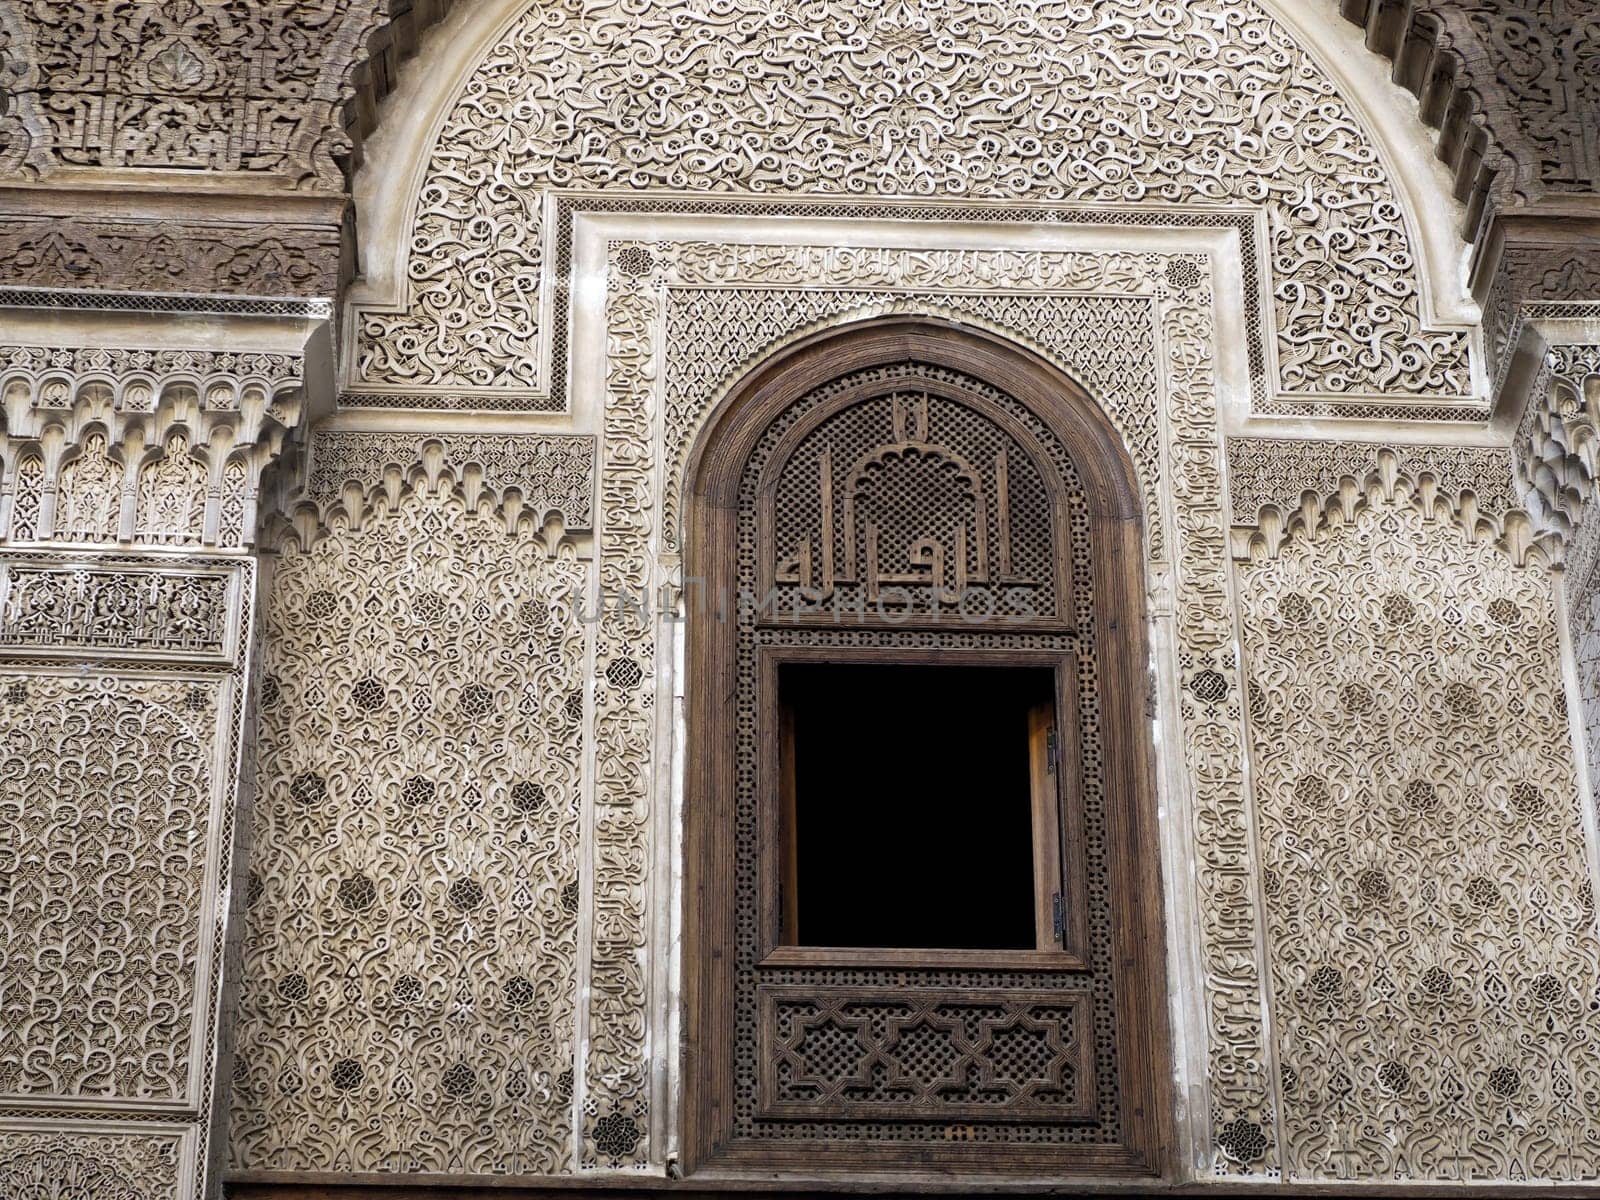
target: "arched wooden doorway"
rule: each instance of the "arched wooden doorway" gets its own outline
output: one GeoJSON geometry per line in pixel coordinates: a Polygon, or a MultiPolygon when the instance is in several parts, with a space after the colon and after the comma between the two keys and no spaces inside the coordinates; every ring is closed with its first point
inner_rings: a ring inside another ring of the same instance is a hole
{"type": "Polygon", "coordinates": [[[804,1174],[927,1170],[1034,1176],[1160,1174],[1170,1121],[1160,891],[1149,734],[1138,486],[1123,444],[1093,402],[1061,373],[997,337],[944,323],[891,318],[824,334],[784,351],[751,374],[713,415],[687,470],[689,628],[685,924],[685,1167],[804,1174]]]}

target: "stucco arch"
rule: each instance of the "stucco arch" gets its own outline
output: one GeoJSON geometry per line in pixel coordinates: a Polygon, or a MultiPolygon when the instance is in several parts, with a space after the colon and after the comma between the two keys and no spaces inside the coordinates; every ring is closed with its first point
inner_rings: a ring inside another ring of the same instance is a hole
{"type": "Polygon", "coordinates": [[[1456,235],[1465,214],[1404,93],[1338,14],[1265,0],[1255,9],[1186,9],[1162,24],[1138,6],[1094,12],[1094,27],[1071,35],[1031,10],[950,49],[913,28],[918,21],[861,13],[863,51],[819,43],[774,18],[747,42],[682,33],[668,21],[614,38],[600,22],[571,23],[520,0],[495,0],[449,20],[399,89],[356,182],[362,276],[351,292],[346,387],[351,391],[514,391],[521,401],[549,386],[537,365],[549,316],[554,213],[539,201],[555,188],[694,196],[836,197],[856,203],[939,205],[1010,207],[1013,219],[1055,220],[1051,206],[1112,207],[1151,221],[1150,209],[1252,211],[1270,274],[1261,299],[1278,334],[1275,386],[1297,393],[1482,395],[1467,332],[1480,315],[1465,286],[1465,251],[1456,235]],[[1096,36],[1121,37],[1148,16],[1153,32],[1109,65],[1096,36]],[[871,94],[866,115],[829,107],[841,96],[871,94]],[[932,99],[904,81],[931,79],[932,99]]]}

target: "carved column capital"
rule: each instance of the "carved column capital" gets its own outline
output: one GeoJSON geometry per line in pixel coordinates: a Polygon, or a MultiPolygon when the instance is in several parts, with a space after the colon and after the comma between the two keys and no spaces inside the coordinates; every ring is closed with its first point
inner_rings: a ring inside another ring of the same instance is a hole
{"type": "Polygon", "coordinates": [[[246,316],[174,321],[116,313],[12,311],[8,324],[17,340],[0,345],[0,398],[6,418],[0,436],[0,540],[9,544],[176,545],[222,549],[244,549],[254,542],[256,506],[263,475],[281,455],[290,433],[328,400],[319,381],[330,378],[328,324],[323,320],[246,316]]]}

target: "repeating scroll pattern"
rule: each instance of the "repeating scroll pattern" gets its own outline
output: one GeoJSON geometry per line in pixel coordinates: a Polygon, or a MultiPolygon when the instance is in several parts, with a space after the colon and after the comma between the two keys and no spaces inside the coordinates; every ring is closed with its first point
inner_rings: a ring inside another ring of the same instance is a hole
{"type": "Polygon", "coordinates": [[[303,542],[287,527],[266,613],[257,807],[239,1021],[231,1152],[242,1167],[555,1174],[571,1167],[583,761],[585,632],[579,613],[588,573],[569,544],[547,545],[532,523],[466,500],[452,471],[418,472],[357,525],[338,504],[303,542]]]}
{"type": "Polygon", "coordinates": [[[755,0],[740,0],[689,20],[681,10],[529,8],[475,69],[438,136],[420,193],[401,311],[357,310],[356,389],[508,393],[539,407],[547,333],[539,314],[550,232],[542,226],[542,188],[580,187],[1115,203],[1241,203],[1265,208],[1273,272],[1279,385],[1285,392],[1470,394],[1466,336],[1423,329],[1414,257],[1396,196],[1361,122],[1312,59],[1261,9],[1218,1],[1034,0],[1008,7],[949,0],[936,10],[817,0],[779,10],[755,0]]]}
{"type": "Polygon", "coordinates": [[[593,675],[594,767],[592,945],[588,967],[590,994],[581,1162],[585,1168],[643,1166],[649,1159],[651,1026],[648,1004],[649,819],[654,781],[656,661],[654,630],[643,610],[621,600],[650,596],[657,578],[651,550],[656,508],[655,370],[654,354],[660,319],[658,296],[646,291],[615,296],[607,311],[607,399],[601,447],[599,588],[603,604],[598,621],[593,675]]]}
{"type": "Polygon", "coordinates": [[[1518,567],[1488,539],[1466,538],[1443,506],[1416,503],[1411,481],[1390,476],[1352,504],[1333,507],[1320,530],[1302,533],[1239,572],[1268,943],[1282,1088],[1284,1168],[1298,1178],[1495,1179],[1593,1179],[1596,1165],[1583,1148],[1600,1139],[1600,1035],[1592,1015],[1600,997],[1600,946],[1558,654],[1550,575],[1518,567]]]}
{"type": "MultiPolygon", "coordinates": [[[[1109,254],[1080,256],[1074,268],[1113,296],[1146,295],[1156,301],[1154,359],[1165,410],[1133,409],[1119,413],[1131,446],[1168,444],[1165,469],[1150,488],[1170,487],[1178,505],[1170,547],[1177,583],[1174,601],[1183,681],[1182,743],[1194,790],[1212,1110],[1218,1172],[1275,1173],[1273,1088],[1264,1041],[1252,840],[1244,771],[1246,741],[1228,572],[1226,510],[1215,384],[1209,262],[1199,255],[1143,260],[1109,254]]],[[[602,585],[642,587],[653,582],[649,548],[658,510],[677,513],[679,477],[668,462],[666,493],[655,498],[648,485],[656,464],[651,421],[664,421],[669,455],[692,442],[718,394],[749,366],[801,332],[783,312],[800,312],[813,328],[883,311],[959,313],[928,294],[897,299],[877,293],[877,307],[856,308],[852,272],[881,272],[882,256],[839,251],[831,275],[802,282],[768,266],[790,262],[784,253],[763,247],[744,255],[714,244],[645,245],[613,245],[610,261],[661,287],[614,289],[607,302],[608,389],[602,487],[602,585]],[[665,346],[679,294],[692,298],[710,263],[727,284],[765,285],[755,320],[733,345],[749,347],[747,362],[721,364],[665,346]],[[657,353],[665,355],[665,379],[657,379],[657,353]]],[[[599,782],[624,820],[597,830],[596,896],[608,896],[611,946],[596,945],[585,1162],[619,1165],[647,1160],[639,1083],[647,1074],[648,1024],[639,948],[646,946],[645,813],[653,774],[650,742],[652,686],[616,690],[611,657],[601,654],[595,676],[597,720],[612,719],[614,735],[596,734],[611,775],[599,782]],[[602,1042],[598,1030],[627,1030],[627,1037],[602,1042]],[[601,986],[601,966],[612,968],[615,986],[601,986]]],[[[1039,275],[1059,268],[1050,255],[958,256],[949,260],[919,256],[950,271],[930,270],[918,280],[956,305],[975,277],[997,292],[1011,280],[1025,294],[1039,275]]],[[[1092,353],[1061,360],[1067,373],[1096,380],[1112,398],[1133,392],[1131,381],[1112,382],[1115,368],[1092,353]]],[[[995,328],[1035,348],[1047,343],[1053,333],[1030,323],[1013,328],[995,322],[995,328]]],[[[611,646],[646,646],[631,626],[619,624],[611,646]]],[[[1124,348],[1133,380],[1145,361],[1130,337],[1124,348]]],[[[1018,303],[1019,318],[1048,320],[1051,312],[1018,303]]],[[[636,648],[638,669],[648,672],[650,660],[636,648]]],[[[618,667],[617,679],[632,681],[635,671],[618,667]]]]}
{"type": "Polygon", "coordinates": [[[83,1127],[70,1131],[42,1131],[0,1123],[0,1196],[22,1200],[150,1200],[181,1195],[179,1139],[169,1134],[109,1133],[83,1127]]]}
{"type": "Polygon", "coordinates": [[[199,1000],[204,883],[212,821],[212,750],[218,712],[217,681],[148,680],[121,682],[55,675],[0,674],[0,747],[0,873],[9,881],[0,909],[6,932],[0,959],[0,1096],[112,1101],[125,1105],[194,1101],[190,1080],[194,1007],[199,1000]]]}

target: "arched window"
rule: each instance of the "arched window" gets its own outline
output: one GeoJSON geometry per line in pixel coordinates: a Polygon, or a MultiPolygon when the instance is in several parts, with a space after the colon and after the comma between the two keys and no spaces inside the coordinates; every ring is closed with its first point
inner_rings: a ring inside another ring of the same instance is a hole
{"type": "Polygon", "coordinates": [[[899,318],[812,339],[754,372],[716,412],[689,463],[689,576],[703,581],[703,604],[691,590],[686,892],[686,1165],[810,1172],[877,1170],[896,1164],[1024,1174],[1157,1173],[1168,1120],[1159,884],[1150,780],[1138,494],[1126,452],[1098,409],[1066,377],[996,337],[899,318]]]}

